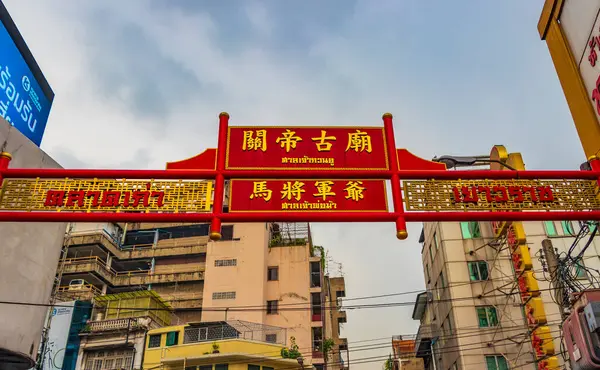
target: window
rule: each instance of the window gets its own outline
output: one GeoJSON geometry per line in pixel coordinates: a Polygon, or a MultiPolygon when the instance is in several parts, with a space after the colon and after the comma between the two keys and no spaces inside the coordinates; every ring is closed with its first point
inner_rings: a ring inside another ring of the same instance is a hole
{"type": "Polygon", "coordinates": [[[215,366],[215,370],[228,370],[228,364],[216,364],[215,366]]]}
{"type": "Polygon", "coordinates": [[[268,267],[267,280],[270,281],[277,281],[278,279],[278,267],[268,267]]]}
{"type": "Polygon", "coordinates": [[[434,257],[432,252],[431,243],[428,248],[429,251],[430,261],[433,266],[433,261],[434,257]]]}
{"type": "Polygon", "coordinates": [[[555,226],[554,221],[544,221],[544,226],[547,236],[551,237],[553,236],[557,236],[558,234],[555,226]]]}
{"type": "Polygon", "coordinates": [[[439,248],[439,243],[438,236],[437,232],[434,232],[433,239],[433,241],[435,246],[436,252],[439,248]]]}
{"type": "Polygon", "coordinates": [[[222,241],[233,240],[233,225],[227,225],[221,227],[221,235],[222,235],[221,239],[222,241]]]}
{"type": "Polygon", "coordinates": [[[462,222],[460,223],[463,239],[481,238],[481,234],[480,230],[479,223],[475,221],[472,221],[468,222],[462,222]]]}
{"type": "Polygon", "coordinates": [[[175,331],[176,332],[169,332],[167,333],[166,342],[166,346],[170,346],[177,345],[178,343],[178,335],[179,333],[175,331]]]}
{"type": "Polygon", "coordinates": [[[198,370],[213,370],[213,369],[212,365],[207,365],[209,366],[200,366],[198,370]]]}
{"type": "Polygon", "coordinates": [[[440,278],[439,276],[440,282],[440,286],[441,288],[445,288],[446,286],[444,278],[443,271],[440,274],[440,278]]]}
{"type": "Polygon", "coordinates": [[[576,235],[576,234],[574,230],[573,223],[570,221],[561,221],[561,225],[563,230],[564,235],[569,235],[573,236],[576,235]]]}
{"type": "Polygon", "coordinates": [[[476,309],[479,322],[479,327],[493,327],[498,325],[498,322],[496,308],[492,306],[484,306],[478,307],[476,309]]]}
{"type": "Polygon", "coordinates": [[[468,262],[468,267],[471,281],[480,281],[488,279],[488,267],[487,262],[483,261],[475,261],[473,262],[468,262]]]}
{"type": "Polygon", "coordinates": [[[161,337],[160,333],[156,335],[150,335],[149,337],[148,348],[155,348],[160,347],[161,337]]]}
{"type": "Polygon", "coordinates": [[[503,356],[499,355],[496,355],[492,356],[485,356],[487,370],[508,370],[509,368],[506,360],[503,356]]]}
{"type": "Polygon", "coordinates": [[[451,370],[458,370],[458,367],[457,362],[454,362],[450,369],[451,370]]]}
{"type": "Polygon", "coordinates": [[[237,259],[225,259],[223,260],[215,260],[215,267],[222,267],[233,266],[237,266],[237,259]]]}
{"type": "Polygon", "coordinates": [[[236,297],[236,292],[213,292],[212,297],[213,300],[230,299],[235,299],[236,297]]]}
{"type": "Polygon", "coordinates": [[[429,268],[428,264],[425,265],[426,279],[427,283],[430,283],[431,279],[430,280],[430,275],[429,268]]]}
{"type": "Polygon", "coordinates": [[[276,300],[270,300],[272,301],[267,301],[267,314],[277,314],[278,312],[278,301],[276,300]]]}
{"type": "Polygon", "coordinates": [[[248,370],[261,370],[259,365],[253,365],[249,364],[248,366],[248,370]]]}
{"type": "Polygon", "coordinates": [[[274,370],[274,368],[270,367],[263,366],[262,369],[265,370],[274,370]]]}
{"type": "Polygon", "coordinates": [[[582,258],[580,258],[575,261],[574,266],[575,266],[574,273],[577,279],[587,279],[586,270],[582,258]]]}
{"type": "Polygon", "coordinates": [[[266,334],[265,339],[266,342],[271,343],[276,343],[277,341],[277,334],[266,334]]]}

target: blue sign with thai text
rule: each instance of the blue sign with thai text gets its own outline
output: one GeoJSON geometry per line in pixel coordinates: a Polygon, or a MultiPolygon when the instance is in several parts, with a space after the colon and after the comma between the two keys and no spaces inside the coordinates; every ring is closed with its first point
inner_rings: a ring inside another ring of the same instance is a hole
{"type": "Polygon", "coordinates": [[[44,94],[41,88],[20,52],[3,24],[0,21],[0,116],[9,122],[22,133],[39,146],[41,142],[51,107],[51,103],[44,94]]]}

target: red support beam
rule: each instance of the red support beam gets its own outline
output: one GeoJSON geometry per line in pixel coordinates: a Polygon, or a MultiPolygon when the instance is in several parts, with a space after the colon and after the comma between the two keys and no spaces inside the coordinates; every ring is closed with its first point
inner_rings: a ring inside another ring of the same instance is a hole
{"type": "Polygon", "coordinates": [[[394,133],[393,124],[393,117],[391,113],[385,113],[382,118],[384,123],[384,128],[386,136],[386,142],[388,154],[390,171],[392,171],[391,178],[390,177],[394,211],[398,215],[395,220],[396,228],[396,237],[401,240],[408,238],[408,234],[406,226],[406,221],[403,216],[404,212],[404,206],[402,196],[402,192],[400,183],[398,159],[394,133]]]}
{"type": "MultiPolygon", "coordinates": [[[[258,213],[246,212],[221,214],[220,219],[225,222],[267,222],[271,221],[292,222],[393,222],[401,215],[409,222],[414,222],[501,221],[532,221],[555,220],[600,220],[600,211],[520,212],[476,212],[408,212],[401,214],[393,212],[387,213],[383,212],[329,213],[314,213],[292,212],[280,213],[272,212],[258,213]]],[[[0,222],[210,222],[214,217],[213,213],[80,213],[58,212],[0,212],[0,222]]]]}
{"type": "Polygon", "coordinates": [[[223,211],[224,190],[225,184],[225,178],[223,174],[225,167],[227,142],[228,138],[228,128],[229,114],[223,111],[219,116],[219,123],[218,144],[216,170],[214,194],[213,207],[213,214],[214,216],[211,221],[209,238],[216,241],[221,239],[221,215],[223,211]]]}
{"type": "MultiPolygon", "coordinates": [[[[114,170],[92,169],[9,169],[0,171],[5,178],[86,178],[169,179],[215,179],[218,171],[210,170],[114,170]]],[[[592,171],[566,170],[538,170],[516,171],[466,170],[424,170],[420,171],[410,170],[401,170],[397,172],[400,179],[480,179],[600,179],[600,168],[592,171]]],[[[278,179],[293,178],[304,179],[308,178],[323,179],[391,179],[393,171],[356,171],[334,170],[325,171],[321,170],[308,171],[284,170],[239,171],[222,171],[224,178],[253,178],[278,179]]]]}

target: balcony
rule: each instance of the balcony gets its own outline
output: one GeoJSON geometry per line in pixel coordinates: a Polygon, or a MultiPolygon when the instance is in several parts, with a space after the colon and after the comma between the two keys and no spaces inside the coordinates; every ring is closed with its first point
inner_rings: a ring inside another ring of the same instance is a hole
{"type": "Polygon", "coordinates": [[[203,297],[203,293],[186,293],[188,294],[168,295],[162,295],[163,299],[171,305],[175,309],[187,308],[202,307],[203,297]]]}
{"type": "Polygon", "coordinates": [[[417,357],[426,357],[430,356],[430,352],[431,340],[436,336],[437,330],[435,326],[431,324],[421,324],[415,338],[415,351],[417,357]]]}
{"type": "Polygon", "coordinates": [[[118,259],[138,259],[171,256],[180,256],[194,254],[201,254],[206,253],[208,238],[195,238],[192,242],[191,238],[177,239],[168,239],[159,241],[158,246],[154,249],[152,244],[129,245],[121,248],[116,243],[114,239],[103,230],[84,234],[80,234],[72,236],[69,242],[70,246],[87,245],[99,245],[103,247],[118,259]]]}
{"type": "Polygon", "coordinates": [[[347,323],[347,316],[346,311],[339,311],[338,316],[338,323],[347,323]]]}
{"type": "Polygon", "coordinates": [[[63,260],[64,265],[63,274],[75,274],[92,273],[98,276],[105,281],[114,286],[142,285],[180,281],[193,281],[204,280],[204,269],[187,271],[181,270],[169,272],[165,271],[158,273],[147,270],[141,270],[118,272],[107,266],[103,260],[97,257],[85,257],[81,258],[74,258],[63,260]]]}
{"type": "Polygon", "coordinates": [[[143,329],[152,329],[160,327],[149,317],[145,316],[145,317],[113,319],[94,321],[89,321],[83,332],[94,333],[110,331],[143,329]]]}
{"type": "Polygon", "coordinates": [[[71,300],[92,300],[96,296],[101,295],[101,290],[90,284],[87,284],[75,287],[71,286],[62,286],[58,288],[57,293],[59,299],[64,301],[71,300]]]}

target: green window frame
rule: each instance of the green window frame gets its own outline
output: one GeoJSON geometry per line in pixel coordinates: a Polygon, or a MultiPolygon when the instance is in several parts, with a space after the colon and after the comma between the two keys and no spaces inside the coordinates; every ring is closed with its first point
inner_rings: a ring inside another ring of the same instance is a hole
{"type": "Polygon", "coordinates": [[[566,235],[575,236],[576,234],[574,230],[574,229],[572,221],[561,221],[561,225],[563,230],[564,235],[566,235]]]}
{"type": "Polygon", "coordinates": [[[551,237],[558,236],[558,234],[555,226],[554,221],[544,221],[544,226],[547,236],[551,237]]]}
{"type": "Polygon", "coordinates": [[[166,338],[166,346],[173,346],[178,344],[178,338],[179,332],[175,331],[173,332],[168,332],[166,338]]]}
{"type": "Polygon", "coordinates": [[[461,232],[464,240],[465,239],[482,238],[479,223],[476,221],[470,221],[468,222],[460,222],[461,232]]]}
{"type": "Polygon", "coordinates": [[[498,326],[498,321],[496,308],[493,306],[480,306],[475,308],[476,310],[480,328],[493,327],[498,326]]]}
{"type": "Polygon", "coordinates": [[[485,356],[487,370],[509,370],[508,364],[505,357],[501,355],[493,355],[491,356],[485,356]]]}
{"type": "Polygon", "coordinates": [[[488,265],[486,261],[474,261],[472,262],[468,262],[468,266],[470,278],[471,281],[483,281],[488,280],[489,276],[488,265]]]}

